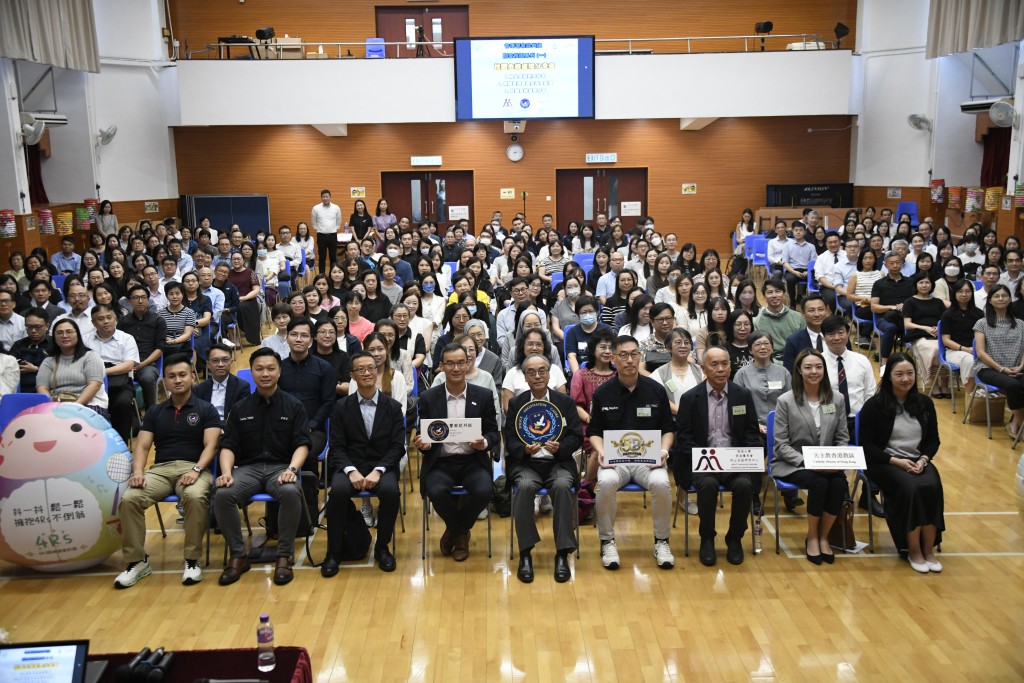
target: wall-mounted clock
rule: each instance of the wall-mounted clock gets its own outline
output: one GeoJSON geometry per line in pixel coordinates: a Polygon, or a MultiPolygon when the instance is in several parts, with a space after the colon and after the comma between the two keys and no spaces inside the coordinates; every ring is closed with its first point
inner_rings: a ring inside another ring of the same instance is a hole
{"type": "Polygon", "coordinates": [[[513,162],[518,162],[524,157],[524,149],[519,143],[512,143],[506,149],[506,155],[509,160],[513,162]]]}

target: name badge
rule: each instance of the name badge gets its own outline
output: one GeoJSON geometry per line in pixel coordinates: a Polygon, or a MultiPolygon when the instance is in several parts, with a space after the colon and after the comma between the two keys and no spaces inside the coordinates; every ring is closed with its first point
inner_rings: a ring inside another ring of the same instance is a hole
{"type": "Polygon", "coordinates": [[[769,390],[779,390],[783,389],[783,381],[768,381],[767,384],[769,390]]]}
{"type": "Polygon", "coordinates": [[[579,342],[578,345],[578,350],[582,351],[586,351],[588,346],[588,342],[579,342]]]}
{"type": "Polygon", "coordinates": [[[650,407],[637,407],[637,417],[651,417],[652,412],[650,407]]]}
{"type": "Polygon", "coordinates": [[[732,416],[739,416],[746,415],[746,405],[736,405],[738,406],[733,406],[732,411],[732,416]]]}
{"type": "Polygon", "coordinates": [[[833,414],[837,411],[834,404],[828,404],[823,406],[822,407],[823,413],[828,414],[833,414]]]}
{"type": "Polygon", "coordinates": [[[666,387],[669,391],[673,393],[677,391],[677,382],[673,379],[667,382],[666,387]]]}

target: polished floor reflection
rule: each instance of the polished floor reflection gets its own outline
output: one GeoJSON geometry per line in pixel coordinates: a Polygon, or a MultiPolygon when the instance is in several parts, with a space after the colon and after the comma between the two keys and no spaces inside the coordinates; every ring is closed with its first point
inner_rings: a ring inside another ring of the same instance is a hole
{"type": "MultiPolygon", "coordinates": [[[[781,517],[783,554],[775,555],[771,515],[765,515],[764,553],[735,568],[721,559],[714,570],[701,566],[696,557],[696,520],[691,519],[691,555],[683,557],[682,515],[670,541],[678,562],[672,571],[659,570],[654,563],[651,525],[639,494],[621,494],[617,536],[623,566],[615,573],[602,569],[594,527],[584,527],[581,559],[573,561],[573,580],[561,585],[554,582],[549,518],[539,523],[544,542],[535,552],[536,582],[525,586],[515,579],[516,563],[508,558],[508,519],[493,518],[493,558],[487,559],[485,524],[474,532],[469,561],[460,564],[440,556],[436,546],[442,523],[434,518],[426,562],[420,560],[421,505],[418,491],[408,496],[407,533],[398,533],[398,571],[386,575],[367,563],[345,566],[337,577],[326,581],[306,562],[288,587],[274,587],[269,566],[255,569],[230,588],[216,585],[222,539],[214,537],[214,564],[198,587],[181,586],[181,527],[162,539],[152,514],[148,544],[155,573],[127,591],[114,591],[111,582],[121,567],[119,553],[89,572],[53,577],[0,564],[0,624],[19,641],[87,637],[96,652],[135,651],[145,645],[178,648],[253,647],[259,613],[271,613],[279,644],[302,645],[310,651],[317,681],[543,681],[942,680],[1022,680],[1024,672],[1020,635],[1024,628],[1024,528],[1011,485],[1018,457],[1001,428],[989,442],[982,426],[962,426],[945,401],[938,402],[943,446],[938,460],[945,486],[947,531],[941,557],[945,572],[921,576],[897,558],[884,524],[876,527],[877,553],[839,556],[834,566],[815,567],[801,557],[804,522],[800,515],[781,517]]],[[[324,555],[323,531],[312,542],[314,558],[324,555]]],[[[857,539],[867,540],[865,517],[857,516],[857,539]]],[[[164,506],[165,521],[174,528],[174,507],[164,506]]]]}

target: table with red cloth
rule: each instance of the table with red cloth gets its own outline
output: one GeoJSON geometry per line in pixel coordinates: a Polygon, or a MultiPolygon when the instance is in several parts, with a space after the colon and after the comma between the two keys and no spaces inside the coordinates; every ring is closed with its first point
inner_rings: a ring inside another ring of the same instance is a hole
{"type": "MultiPolygon", "coordinates": [[[[213,650],[171,650],[175,656],[167,675],[163,678],[164,683],[191,683],[199,678],[229,679],[238,678],[267,680],[273,683],[312,683],[313,677],[310,658],[305,648],[280,646],[275,648],[276,668],[269,672],[260,672],[257,668],[257,650],[253,648],[213,650]]],[[[99,683],[115,683],[114,671],[131,660],[138,653],[98,654],[89,653],[88,661],[105,660],[109,662],[99,683]]]]}

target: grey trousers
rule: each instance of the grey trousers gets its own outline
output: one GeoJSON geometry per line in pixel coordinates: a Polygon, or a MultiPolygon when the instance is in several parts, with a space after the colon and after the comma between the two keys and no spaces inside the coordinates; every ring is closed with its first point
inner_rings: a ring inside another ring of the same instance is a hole
{"type": "Polygon", "coordinates": [[[572,490],[573,478],[571,473],[550,463],[537,463],[531,467],[519,467],[513,476],[513,484],[518,489],[514,498],[513,516],[521,552],[535,546],[540,540],[534,515],[534,500],[538,490],[543,487],[548,489],[553,507],[553,526],[556,550],[561,551],[571,551],[576,549],[573,515],[577,515],[572,490]]]}
{"type": "Polygon", "coordinates": [[[282,557],[293,557],[295,536],[302,513],[302,498],[301,479],[294,483],[278,484],[278,478],[287,466],[283,464],[260,463],[236,467],[232,472],[233,480],[232,486],[218,488],[214,500],[214,507],[219,525],[229,549],[231,558],[245,557],[245,545],[242,534],[241,521],[238,510],[253,494],[266,492],[278,500],[278,537],[277,556],[282,557]]]}

